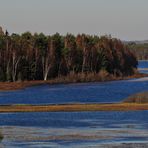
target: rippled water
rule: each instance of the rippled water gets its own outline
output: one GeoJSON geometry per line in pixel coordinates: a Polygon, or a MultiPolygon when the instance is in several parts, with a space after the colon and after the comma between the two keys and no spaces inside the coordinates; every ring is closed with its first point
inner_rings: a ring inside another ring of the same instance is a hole
{"type": "MultiPolygon", "coordinates": [[[[141,143],[136,147],[148,147],[148,111],[133,111],[129,112],[60,112],[46,113],[48,112],[40,113],[41,112],[34,113],[6,113],[0,114],[0,131],[4,137],[4,138],[0,144],[0,147],[6,147],[15,148],[19,147],[24,148],[52,148],[56,147],[57,148],[66,147],[75,148],[101,147],[109,148],[115,146],[120,147],[122,143],[127,143],[126,147],[129,147],[128,143],[141,143]]],[[[148,90],[148,78],[143,78],[139,79],[135,79],[124,81],[120,81],[101,83],[74,84],[66,85],[56,85],[50,86],[46,85],[28,88],[23,90],[7,92],[0,92],[0,103],[3,104],[19,103],[28,104],[62,103],[81,102],[85,103],[94,102],[118,102],[122,100],[129,95],[137,92],[144,91],[148,90]]],[[[135,145],[132,146],[135,148],[135,145]]]]}
{"type": "Polygon", "coordinates": [[[79,147],[98,146],[125,142],[129,142],[133,143],[138,141],[142,143],[147,143],[148,139],[148,111],[138,111],[134,112],[77,112],[69,113],[71,112],[49,113],[22,113],[0,114],[0,130],[3,134],[5,138],[2,142],[1,145],[17,147],[40,147],[47,147],[45,146],[52,147],[79,147]]]}
{"type": "Polygon", "coordinates": [[[77,102],[86,103],[98,103],[109,102],[117,102],[121,101],[125,98],[134,93],[135,93],[148,90],[148,80],[139,79],[139,81],[135,80],[131,81],[132,80],[122,81],[118,81],[101,83],[97,83],[79,84],[59,85],[50,86],[46,85],[34,87],[31,87],[23,90],[7,92],[0,92],[0,104],[54,104],[79,103],[77,102]]]}

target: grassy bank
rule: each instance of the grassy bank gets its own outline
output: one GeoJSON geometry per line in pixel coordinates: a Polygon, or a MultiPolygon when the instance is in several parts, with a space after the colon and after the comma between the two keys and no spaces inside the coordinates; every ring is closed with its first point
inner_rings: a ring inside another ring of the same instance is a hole
{"type": "Polygon", "coordinates": [[[126,99],[123,101],[126,103],[137,103],[141,104],[148,103],[148,92],[140,92],[142,93],[138,93],[130,96],[126,99]]]}
{"type": "Polygon", "coordinates": [[[65,77],[60,77],[46,81],[31,81],[15,82],[0,82],[0,91],[6,91],[13,90],[22,89],[26,87],[38,85],[45,84],[60,84],[77,83],[94,82],[102,82],[107,81],[122,80],[134,78],[148,77],[148,74],[142,74],[138,73],[134,75],[125,77],[117,77],[109,74],[105,72],[103,72],[96,74],[92,73],[84,75],[85,74],[72,74],[65,77]]]}
{"type": "Polygon", "coordinates": [[[144,110],[148,110],[148,103],[146,104],[127,103],[120,103],[118,104],[81,104],[57,105],[37,105],[16,105],[0,106],[0,110],[1,114],[3,112],[63,112],[61,111],[65,112],[84,111],[129,111],[144,110]]]}

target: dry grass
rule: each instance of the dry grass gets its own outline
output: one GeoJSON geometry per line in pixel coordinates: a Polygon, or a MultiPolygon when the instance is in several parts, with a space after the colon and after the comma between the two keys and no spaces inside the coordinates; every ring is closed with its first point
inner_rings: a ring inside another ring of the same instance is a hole
{"type": "Polygon", "coordinates": [[[119,80],[135,78],[148,77],[148,74],[140,74],[138,73],[132,76],[122,77],[116,77],[112,75],[110,75],[106,72],[105,71],[101,71],[101,72],[97,74],[95,73],[81,74],[83,73],[75,74],[71,74],[67,76],[63,77],[63,76],[53,79],[46,81],[31,81],[15,82],[0,82],[0,91],[6,91],[13,90],[22,89],[26,87],[37,85],[46,84],[61,84],[74,83],[95,82],[110,81],[115,80],[119,80]]]}
{"type": "Polygon", "coordinates": [[[126,103],[140,103],[138,104],[144,103],[148,103],[148,92],[144,92],[140,93],[133,95],[129,97],[125,100],[123,101],[126,103]]]}
{"type": "Polygon", "coordinates": [[[148,110],[148,103],[146,104],[127,103],[120,103],[118,104],[80,104],[62,105],[43,105],[45,106],[39,105],[16,105],[0,106],[0,112],[63,112],[61,111],[67,112],[84,111],[129,111],[144,110],[148,110]]]}

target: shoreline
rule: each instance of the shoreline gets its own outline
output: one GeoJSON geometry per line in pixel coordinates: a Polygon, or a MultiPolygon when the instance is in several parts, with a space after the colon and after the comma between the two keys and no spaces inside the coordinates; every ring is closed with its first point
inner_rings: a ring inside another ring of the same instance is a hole
{"type": "Polygon", "coordinates": [[[81,83],[98,82],[107,82],[112,81],[127,80],[131,79],[140,78],[148,77],[148,74],[145,74],[139,73],[131,76],[123,77],[111,77],[111,76],[105,79],[104,78],[102,79],[98,79],[100,78],[93,79],[93,76],[92,79],[94,80],[84,80],[86,79],[82,80],[81,79],[79,80],[71,80],[71,77],[69,80],[69,77],[57,78],[45,81],[41,80],[28,81],[16,82],[0,82],[0,92],[5,91],[11,91],[16,90],[23,89],[27,87],[42,85],[46,84],[48,85],[65,84],[74,84],[81,83]]]}
{"type": "MultiPolygon", "coordinates": [[[[148,110],[148,103],[143,104],[137,103],[130,103],[124,102],[120,102],[118,103],[113,103],[93,104],[82,104],[76,103],[78,104],[51,104],[39,105],[21,104],[1,105],[0,106],[0,113],[22,112],[73,112],[96,111],[133,111],[144,110],[148,110]]],[[[139,78],[143,78],[148,77],[148,74],[140,74],[140,73],[133,75],[133,76],[121,78],[121,77],[106,80],[100,81],[83,81],[79,82],[69,81],[65,81],[63,78],[61,82],[56,79],[45,81],[34,81],[14,82],[0,82],[0,92],[5,91],[13,91],[26,88],[27,87],[42,85],[47,84],[47,85],[66,84],[88,83],[91,82],[106,82],[113,81],[126,80],[139,78]]]]}
{"type": "Polygon", "coordinates": [[[94,111],[137,111],[148,110],[148,103],[144,104],[132,103],[114,103],[112,104],[77,104],[53,105],[16,105],[0,105],[0,113],[4,113],[27,112],[77,112],[94,111]]]}

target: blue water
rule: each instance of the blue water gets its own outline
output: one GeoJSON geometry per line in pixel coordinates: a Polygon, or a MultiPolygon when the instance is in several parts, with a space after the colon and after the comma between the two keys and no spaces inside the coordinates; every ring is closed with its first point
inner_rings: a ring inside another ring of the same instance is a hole
{"type": "Polygon", "coordinates": [[[48,112],[40,113],[20,113],[0,114],[0,130],[4,136],[4,138],[1,143],[0,146],[13,147],[18,148],[16,147],[21,147],[25,148],[30,147],[62,147],[79,147],[79,148],[83,147],[98,146],[103,147],[100,145],[104,144],[107,145],[119,143],[137,143],[135,142],[143,143],[147,143],[148,139],[148,111],[134,111],[130,112],[60,112],[46,113],[48,112]],[[66,135],[66,139],[62,138],[66,135]],[[89,136],[89,138],[85,138],[85,136],[89,136]]]}
{"type": "MultiPolygon", "coordinates": [[[[148,111],[140,111],[120,112],[114,111],[116,112],[56,112],[50,113],[46,112],[26,113],[0,113],[0,132],[5,137],[0,144],[0,147],[20,148],[26,148],[30,147],[35,148],[37,147],[42,148],[46,147],[51,148],[68,148],[66,147],[75,148],[101,147],[105,146],[108,147],[115,144],[128,143],[148,143],[148,111]]],[[[67,85],[51,85],[53,86],[46,85],[31,87],[22,90],[6,92],[0,92],[0,103],[3,104],[21,104],[19,103],[28,104],[52,104],[80,102],[84,103],[101,102],[117,102],[121,101],[128,96],[134,93],[148,90],[148,78],[143,78],[141,79],[135,79],[123,81],[119,81],[100,83],[71,84],[67,85]]],[[[148,62],[140,62],[140,67],[148,68],[148,62]]]]}
{"type": "Polygon", "coordinates": [[[139,61],[138,69],[139,68],[141,68],[140,72],[143,73],[144,73],[148,74],[148,65],[148,61],[139,61]],[[145,69],[146,67],[147,69],[145,69]]]}
{"type": "Polygon", "coordinates": [[[103,111],[101,112],[52,112],[47,112],[27,113],[8,113],[0,114],[0,126],[18,126],[35,127],[64,128],[76,128],[93,127],[98,128],[96,127],[103,128],[116,128],[121,127],[117,124],[129,124],[127,123],[138,125],[143,124],[144,128],[148,129],[148,111],[139,111],[123,112],[119,112],[113,111],[115,112],[109,112],[103,111]]]}
{"type": "Polygon", "coordinates": [[[138,64],[139,62],[138,67],[141,68],[148,68],[148,61],[139,61],[138,64]]]}
{"type": "Polygon", "coordinates": [[[148,81],[130,81],[126,80],[128,81],[119,81],[100,83],[93,83],[79,84],[59,85],[55,85],[51,86],[47,85],[32,87],[27,88],[22,90],[6,92],[0,92],[0,104],[56,104],[77,103],[96,103],[113,102],[117,102],[121,101],[125,98],[132,94],[143,91],[147,91],[148,89],[148,81]]]}

